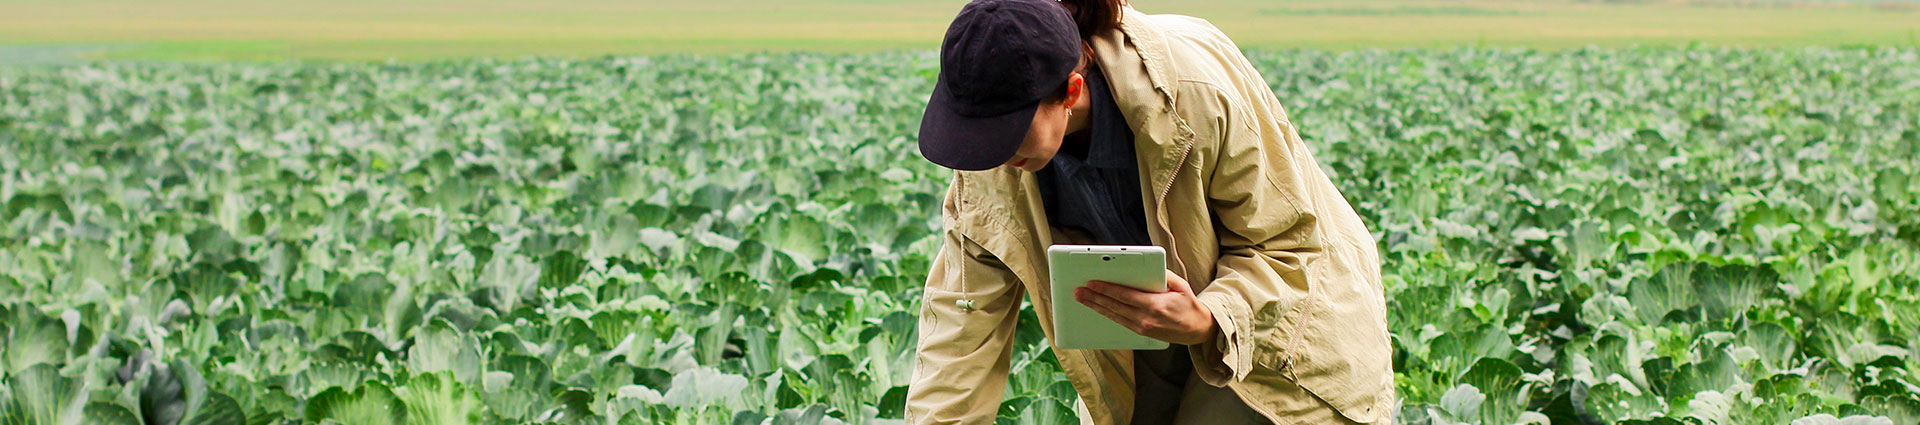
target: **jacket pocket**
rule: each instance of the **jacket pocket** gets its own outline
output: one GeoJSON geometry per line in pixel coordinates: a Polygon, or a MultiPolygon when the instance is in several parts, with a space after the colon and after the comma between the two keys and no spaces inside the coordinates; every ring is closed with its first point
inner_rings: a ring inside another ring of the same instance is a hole
{"type": "MultiPolygon", "coordinates": [[[[1001,297],[999,291],[982,291],[964,292],[926,287],[920,333],[927,336],[939,336],[927,340],[931,342],[951,342],[969,345],[975,345],[989,337],[998,321],[1003,320],[1003,315],[994,313],[1006,311],[1011,303],[1001,297]]],[[[921,350],[937,350],[949,348],[964,348],[960,346],[951,347],[927,346],[921,350]]]]}
{"type": "Polygon", "coordinates": [[[1265,344],[1254,359],[1258,366],[1274,370],[1332,407],[1342,416],[1359,423],[1374,423],[1391,416],[1392,391],[1391,347],[1387,340],[1383,323],[1377,318],[1384,314],[1353,291],[1342,290],[1328,291],[1324,288],[1309,296],[1298,311],[1281,318],[1274,337],[1262,338],[1259,344],[1265,344]],[[1329,293],[1348,293],[1343,297],[1328,297],[1329,293]]]}
{"type": "Polygon", "coordinates": [[[1297,380],[1292,373],[1293,357],[1300,355],[1305,351],[1300,340],[1303,319],[1314,303],[1316,296],[1309,295],[1291,308],[1270,307],[1257,309],[1252,320],[1261,333],[1256,335],[1255,350],[1252,360],[1256,367],[1277,372],[1290,380],[1297,380]]]}
{"type": "MultiPolygon", "coordinates": [[[[922,335],[934,341],[951,341],[976,346],[1009,318],[1021,299],[1021,289],[1013,274],[1001,262],[972,241],[956,235],[961,248],[954,258],[940,258],[947,263],[935,269],[943,275],[937,276],[924,288],[921,323],[922,335]]],[[[921,347],[937,349],[946,347],[921,347]]]]}

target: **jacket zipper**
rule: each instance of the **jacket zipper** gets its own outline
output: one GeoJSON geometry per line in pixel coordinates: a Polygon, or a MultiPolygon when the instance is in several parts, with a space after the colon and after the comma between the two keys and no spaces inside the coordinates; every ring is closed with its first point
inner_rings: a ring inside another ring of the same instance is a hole
{"type": "MultiPolygon", "coordinates": [[[[1156,218],[1160,226],[1160,230],[1165,234],[1165,239],[1169,253],[1169,257],[1173,258],[1183,272],[1188,271],[1177,250],[1175,236],[1167,223],[1166,219],[1168,208],[1165,201],[1170,192],[1172,184],[1177,178],[1181,169],[1184,168],[1186,162],[1196,141],[1190,135],[1188,141],[1184,143],[1178,160],[1172,173],[1162,187],[1156,193],[1156,218]]],[[[1181,125],[1185,124],[1184,119],[1176,122],[1181,125]]],[[[1190,282],[1189,287],[1193,287],[1190,282]]]]}

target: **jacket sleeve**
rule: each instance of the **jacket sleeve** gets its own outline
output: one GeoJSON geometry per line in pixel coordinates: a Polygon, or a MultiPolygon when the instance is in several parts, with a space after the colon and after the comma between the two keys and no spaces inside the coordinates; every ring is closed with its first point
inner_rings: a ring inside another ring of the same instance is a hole
{"type": "Polygon", "coordinates": [[[1003,263],[958,231],[954,198],[960,187],[957,179],[945,206],[945,241],[932,263],[924,291],[915,364],[906,402],[906,419],[909,424],[993,424],[1006,384],[1023,286],[1003,263]]]}
{"type": "MultiPolygon", "coordinates": [[[[1321,253],[1321,244],[1312,207],[1304,203],[1299,167],[1313,167],[1311,160],[1299,162],[1293,152],[1300,142],[1284,118],[1274,126],[1254,122],[1254,113],[1216,88],[1204,106],[1188,108],[1191,114],[1184,117],[1195,131],[1196,143],[1216,143],[1212,158],[1201,158],[1212,163],[1207,183],[1208,201],[1216,222],[1220,251],[1213,281],[1197,295],[1213,314],[1221,332],[1213,341],[1190,347],[1196,370],[1204,382],[1219,387],[1246,377],[1253,368],[1255,349],[1286,350],[1296,338],[1292,323],[1300,319],[1299,309],[1307,299],[1311,282],[1304,270],[1321,253]],[[1261,340],[1275,340],[1271,347],[1255,344],[1261,340]]],[[[1293,353],[1277,353],[1283,371],[1293,353]]]]}

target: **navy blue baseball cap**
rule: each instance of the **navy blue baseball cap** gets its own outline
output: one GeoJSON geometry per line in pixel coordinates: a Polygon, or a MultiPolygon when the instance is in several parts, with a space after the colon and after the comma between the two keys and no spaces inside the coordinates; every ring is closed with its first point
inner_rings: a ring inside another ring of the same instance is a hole
{"type": "Polygon", "coordinates": [[[1040,102],[1067,80],[1081,60],[1082,44],[1076,24],[1058,0],[974,0],[964,7],[948,29],[942,45],[939,76],[921,123],[918,144],[922,155],[932,162],[956,170],[983,170],[993,168],[1012,158],[1022,145],[1040,102]]]}

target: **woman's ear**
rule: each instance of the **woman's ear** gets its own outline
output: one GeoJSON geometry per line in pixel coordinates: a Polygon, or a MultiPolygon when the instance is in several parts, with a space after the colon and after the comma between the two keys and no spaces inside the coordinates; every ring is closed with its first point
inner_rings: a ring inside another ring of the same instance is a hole
{"type": "Polygon", "coordinates": [[[1063,103],[1066,108],[1071,109],[1078,105],[1079,102],[1083,101],[1086,94],[1086,89],[1084,77],[1081,72],[1074,72],[1070,75],[1066,94],[1063,103]]]}

